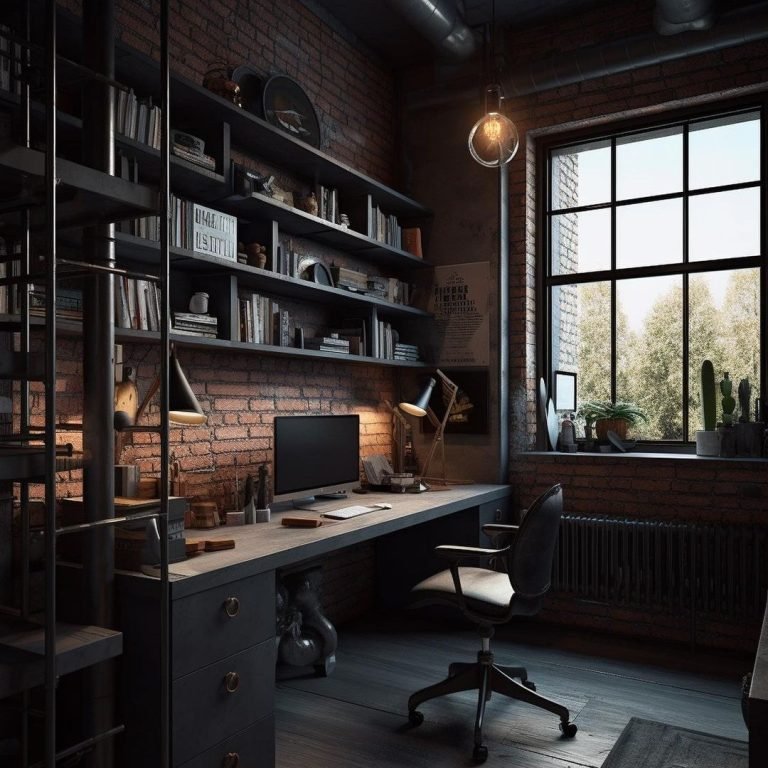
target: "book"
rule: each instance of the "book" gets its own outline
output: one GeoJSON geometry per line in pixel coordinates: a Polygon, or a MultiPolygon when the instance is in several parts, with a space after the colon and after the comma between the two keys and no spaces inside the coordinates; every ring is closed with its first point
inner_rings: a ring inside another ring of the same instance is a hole
{"type": "Polygon", "coordinates": [[[419,258],[423,258],[422,245],[422,235],[420,227],[404,227],[402,230],[402,249],[419,258]]]}

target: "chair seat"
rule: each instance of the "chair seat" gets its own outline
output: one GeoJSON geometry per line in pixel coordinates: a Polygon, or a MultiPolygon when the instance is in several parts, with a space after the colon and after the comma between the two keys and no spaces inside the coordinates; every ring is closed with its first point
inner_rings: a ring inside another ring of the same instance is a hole
{"type": "MultiPolygon", "coordinates": [[[[459,571],[463,594],[469,608],[478,613],[487,615],[491,618],[502,618],[507,615],[514,592],[507,573],[474,567],[460,567],[459,571]]],[[[450,570],[445,570],[425,579],[412,588],[413,601],[423,604],[429,603],[453,605],[458,605],[458,600],[450,570]]]]}

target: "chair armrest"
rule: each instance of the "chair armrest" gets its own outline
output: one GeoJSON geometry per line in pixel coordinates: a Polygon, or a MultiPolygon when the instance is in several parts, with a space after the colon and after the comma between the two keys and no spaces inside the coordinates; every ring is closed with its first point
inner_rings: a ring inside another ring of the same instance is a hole
{"type": "Polygon", "coordinates": [[[498,549],[447,545],[440,545],[435,548],[436,555],[442,559],[457,562],[467,559],[480,557],[485,558],[496,556],[504,552],[507,548],[498,549]]]}
{"type": "Polygon", "coordinates": [[[482,531],[488,535],[495,534],[500,534],[504,533],[509,534],[514,534],[519,530],[519,526],[515,525],[496,523],[487,523],[482,526],[482,531]]]}

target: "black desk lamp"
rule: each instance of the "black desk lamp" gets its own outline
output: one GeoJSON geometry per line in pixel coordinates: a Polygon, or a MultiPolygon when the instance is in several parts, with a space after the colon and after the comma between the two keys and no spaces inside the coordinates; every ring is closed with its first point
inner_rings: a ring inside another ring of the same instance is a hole
{"type": "Polygon", "coordinates": [[[429,381],[416,399],[412,401],[406,401],[399,404],[400,409],[409,414],[421,418],[426,416],[435,429],[434,436],[428,454],[421,472],[422,480],[429,480],[428,473],[431,463],[438,446],[441,448],[442,462],[442,482],[447,483],[445,468],[444,433],[455,403],[459,387],[440,370],[436,369],[436,377],[431,377],[429,381]],[[429,405],[433,391],[439,379],[444,412],[442,419],[438,418],[436,414],[429,405]]]}
{"type": "MultiPolygon", "coordinates": [[[[207,418],[191,388],[177,358],[175,347],[172,346],[169,369],[169,404],[168,419],[172,424],[192,426],[206,424],[207,418]]],[[[153,381],[141,403],[134,414],[130,408],[126,410],[116,410],[114,416],[114,424],[116,431],[143,429],[136,426],[152,398],[158,390],[160,385],[160,378],[159,373],[153,381]]],[[[132,393],[128,391],[126,400],[130,402],[132,393]]],[[[137,386],[133,383],[134,391],[137,386]]],[[[118,400],[118,409],[120,404],[118,400]]]]}

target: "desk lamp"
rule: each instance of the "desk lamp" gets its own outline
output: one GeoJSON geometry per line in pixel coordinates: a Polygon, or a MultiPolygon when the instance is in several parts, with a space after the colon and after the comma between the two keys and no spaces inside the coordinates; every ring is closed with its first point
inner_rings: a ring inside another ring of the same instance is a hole
{"type": "Polygon", "coordinates": [[[428,471],[438,445],[441,449],[442,461],[442,482],[447,483],[445,468],[444,433],[453,408],[455,403],[459,387],[440,370],[436,369],[436,378],[432,376],[416,400],[401,402],[398,407],[406,413],[421,418],[426,416],[435,429],[434,436],[421,473],[423,481],[429,480],[428,471]],[[430,399],[439,378],[441,388],[441,393],[444,412],[442,419],[438,418],[436,414],[429,405],[430,399]]]}
{"type": "MultiPolygon", "coordinates": [[[[171,423],[179,425],[201,425],[206,423],[207,419],[184,374],[173,347],[171,351],[171,356],[169,368],[169,407],[168,418],[171,423]]],[[[121,401],[118,399],[114,416],[114,426],[117,431],[136,429],[142,429],[136,426],[152,398],[158,390],[160,385],[160,375],[158,374],[153,381],[134,415],[130,407],[121,408],[121,401]]],[[[130,403],[133,394],[129,389],[122,392],[126,402],[130,403]]],[[[137,387],[133,384],[134,392],[137,387]]]]}

